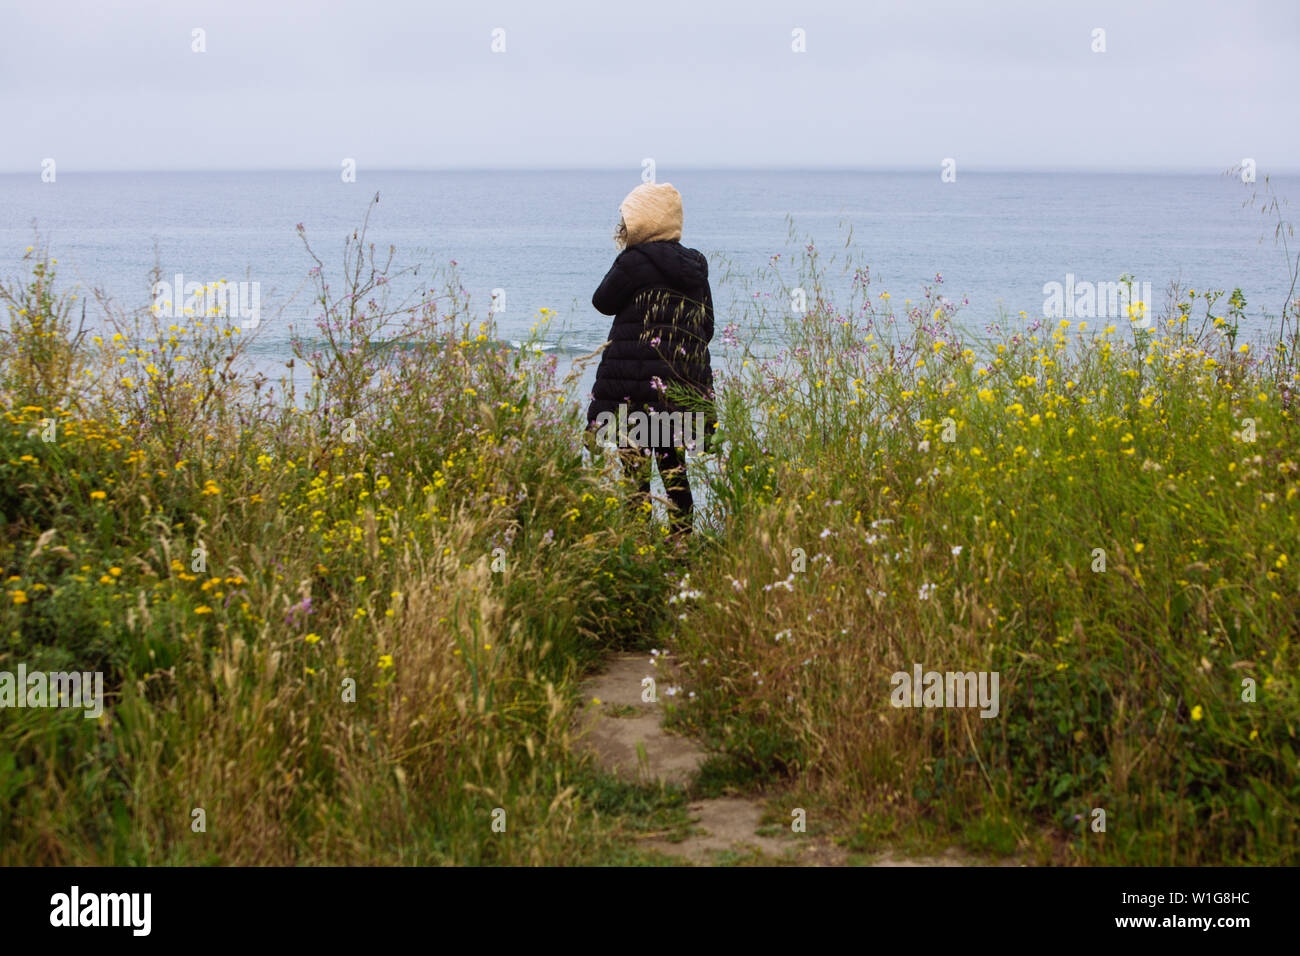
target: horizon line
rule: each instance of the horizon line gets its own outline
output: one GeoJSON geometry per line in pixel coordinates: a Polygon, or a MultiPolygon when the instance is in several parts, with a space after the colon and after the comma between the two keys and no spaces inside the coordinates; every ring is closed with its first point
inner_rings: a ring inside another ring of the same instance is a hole
{"type": "MultiPolygon", "coordinates": [[[[1198,166],[1021,166],[988,164],[957,167],[957,173],[997,174],[1051,174],[1184,175],[1225,176],[1234,167],[1224,167],[1213,170],[1198,166]]],[[[499,173],[626,172],[630,175],[639,175],[639,167],[620,165],[586,166],[552,165],[486,165],[394,166],[358,166],[358,178],[367,173],[499,173]]],[[[937,174],[941,166],[791,165],[726,165],[680,164],[671,168],[679,172],[767,172],[814,173],[937,174]]],[[[140,174],[153,173],[199,174],[204,173],[303,173],[336,175],[339,170],[333,167],[252,167],[225,167],[148,168],[142,167],[81,168],[59,170],[64,175],[140,174]]],[[[41,170],[38,166],[21,169],[0,169],[0,176],[41,176],[41,170]]],[[[1258,180],[1270,175],[1300,175],[1300,167],[1283,167],[1256,173],[1258,180]]]]}

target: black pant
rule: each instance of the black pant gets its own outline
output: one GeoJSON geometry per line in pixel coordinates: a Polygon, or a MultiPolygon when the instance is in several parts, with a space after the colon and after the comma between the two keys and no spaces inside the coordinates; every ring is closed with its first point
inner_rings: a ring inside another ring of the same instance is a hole
{"type": "Polygon", "coordinates": [[[651,460],[655,463],[669,499],[673,506],[670,510],[670,524],[673,535],[688,535],[693,529],[693,499],[686,474],[686,454],[684,448],[668,446],[659,448],[628,447],[620,450],[624,467],[639,478],[639,490],[642,501],[649,498],[651,479],[651,460]]]}

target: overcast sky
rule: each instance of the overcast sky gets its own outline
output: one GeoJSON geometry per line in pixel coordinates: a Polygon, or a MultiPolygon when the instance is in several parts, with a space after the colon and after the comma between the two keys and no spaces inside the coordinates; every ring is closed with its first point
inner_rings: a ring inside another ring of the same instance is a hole
{"type": "Polygon", "coordinates": [[[43,158],[55,158],[59,173],[125,169],[337,169],[346,156],[365,168],[518,167],[636,167],[648,156],[662,166],[935,167],[952,156],[960,168],[1146,168],[1220,171],[1250,156],[1263,172],[1300,169],[1299,6],[1298,2],[998,0],[656,1],[652,3],[573,0],[450,3],[433,0],[172,0],[0,0],[0,171],[38,173],[43,158]],[[806,30],[806,53],[792,52],[794,29],[806,30]],[[194,28],[205,30],[206,53],[192,52],[194,28]],[[492,53],[493,29],[504,29],[505,53],[492,53]],[[1104,29],[1105,53],[1093,53],[1095,28],[1104,29]]]}

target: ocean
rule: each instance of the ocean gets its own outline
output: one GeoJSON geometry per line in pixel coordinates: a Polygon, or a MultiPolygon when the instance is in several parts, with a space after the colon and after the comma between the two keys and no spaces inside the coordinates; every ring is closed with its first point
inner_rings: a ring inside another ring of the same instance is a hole
{"type": "MultiPolygon", "coordinates": [[[[504,310],[495,316],[502,339],[523,340],[542,306],[557,311],[545,344],[563,355],[579,355],[602,343],[610,322],[589,305],[592,293],[617,253],[610,240],[620,200],[641,178],[633,171],[360,171],[354,184],[342,182],[338,172],[209,172],[59,173],[55,183],[43,183],[38,173],[0,175],[0,277],[14,278],[37,226],[66,281],[101,288],[125,306],[152,302],[148,274],[157,259],[165,279],[250,281],[259,283],[261,319],[252,354],[268,368],[288,358],[288,325],[309,331],[315,314],[306,277],[313,264],[297,233],[300,222],[339,290],[344,237],[360,225],[372,196],[381,196],[370,219],[369,238],[382,254],[395,245],[395,267],[455,264],[478,312],[485,315],[494,290],[505,290],[504,310]]],[[[955,182],[942,182],[938,168],[930,172],[755,170],[667,170],[660,168],[657,180],[671,182],[684,194],[684,242],[710,256],[719,330],[739,314],[738,297],[749,293],[725,277],[727,263],[739,274],[753,274],[778,254],[788,257],[811,239],[827,256],[842,252],[851,230],[853,258],[871,269],[873,297],[887,291],[896,308],[942,276],[941,294],[962,304],[958,321],[978,330],[1005,313],[1043,317],[1047,283],[1112,282],[1125,272],[1153,288],[1157,307],[1171,279],[1198,290],[1241,287],[1248,303],[1245,333],[1262,331],[1283,306],[1290,285],[1283,255],[1272,239],[1274,220],[1244,205],[1254,188],[1220,174],[959,172],[955,182]]],[[[1300,198],[1300,175],[1273,177],[1278,195],[1300,198]]]]}

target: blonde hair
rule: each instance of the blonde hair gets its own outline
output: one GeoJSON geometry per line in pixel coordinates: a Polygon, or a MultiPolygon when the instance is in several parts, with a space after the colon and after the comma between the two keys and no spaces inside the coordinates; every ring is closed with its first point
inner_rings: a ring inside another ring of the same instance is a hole
{"type": "Polygon", "coordinates": [[[626,224],[621,214],[613,234],[613,240],[616,247],[621,250],[626,248],[628,237],[628,233],[626,224]]]}

